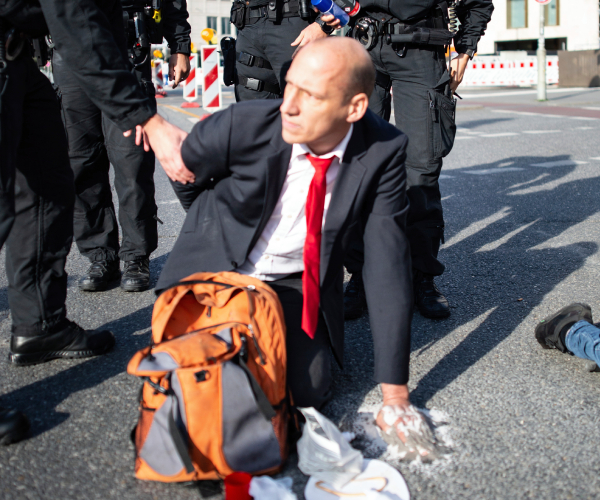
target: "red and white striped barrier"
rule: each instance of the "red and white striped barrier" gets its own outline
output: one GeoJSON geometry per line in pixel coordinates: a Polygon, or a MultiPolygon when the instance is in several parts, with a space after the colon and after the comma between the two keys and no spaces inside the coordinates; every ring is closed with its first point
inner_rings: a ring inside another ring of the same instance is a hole
{"type": "Polygon", "coordinates": [[[198,70],[198,55],[193,52],[190,56],[190,64],[191,68],[188,76],[183,85],[183,96],[186,101],[182,105],[182,107],[199,107],[199,103],[195,102],[198,100],[197,78],[198,70]]]}
{"type": "Polygon", "coordinates": [[[219,78],[219,55],[216,46],[205,46],[201,47],[202,61],[202,106],[204,110],[211,112],[221,109],[222,98],[221,95],[221,82],[219,78]]]}
{"type": "Polygon", "coordinates": [[[157,98],[164,98],[167,94],[164,88],[164,86],[163,61],[160,59],[155,59],[152,65],[153,81],[155,88],[157,98]]]}
{"type": "MultiPolygon", "coordinates": [[[[518,60],[505,60],[495,56],[477,56],[468,64],[461,87],[478,86],[528,86],[537,84],[537,58],[533,56],[518,60]]],[[[558,56],[548,56],[547,61],[546,76],[547,84],[557,84],[559,80],[558,56]]]]}

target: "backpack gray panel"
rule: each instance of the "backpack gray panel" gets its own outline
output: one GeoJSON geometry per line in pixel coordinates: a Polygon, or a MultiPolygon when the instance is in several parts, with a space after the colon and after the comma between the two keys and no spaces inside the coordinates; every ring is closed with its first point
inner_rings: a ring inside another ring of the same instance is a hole
{"type": "Polygon", "coordinates": [[[240,367],[231,362],[227,362],[222,365],[222,392],[223,406],[222,410],[223,420],[223,453],[228,464],[233,470],[252,473],[276,467],[281,464],[280,448],[272,425],[259,410],[246,375],[240,367]]]}
{"type": "Polygon", "coordinates": [[[178,380],[177,372],[173,372],[171,378],[171,388],[177,397],[179,404],[179,419],[176,418],[175,420],[178,424],[182,423],[184,429],[187,434],[187,418],[184,404],[184,400],[182,391],[179,379],[178,380]]]}
{"type": "MultiPolygon", "coordinates": [[[[174,419],[179,428],[184,428],[176,397],[174,396],[168,396],[163,404],[155,413],[149,432],[139,455],[153,470],[162,475],[167,476],[172,476],[177,474],[183,470],[185,466],[178,453],[169,431],[168,416],[171,411],[174,419]]],[[[175,374],[173,374],[173,381],[176,381],[180,393],[179,382],[175,374]]]]}
{"type": "Polygon", "coordinates": [[[213,335],[217,337],[226,343],[228,348],[230,348],[232,343],[233,343],[232,330],[231,328],[226,328],[213,335]]]}
{"type": "Polygon", "coordinates": [[[168,352],[158,352],[143,358],[138,367],[138,371],[154,371],[159,372],[170,371],[179,368],[178,364],[168,352]]]}

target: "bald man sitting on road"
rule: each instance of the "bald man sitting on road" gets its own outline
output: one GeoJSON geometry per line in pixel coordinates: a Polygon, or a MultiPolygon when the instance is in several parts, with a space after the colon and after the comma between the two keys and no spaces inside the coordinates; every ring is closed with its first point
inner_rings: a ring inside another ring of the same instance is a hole
{"type": "Polygon", "coordinates": [[[288,382],[296,405],[322,407],[331,397],[330,349],[342,365],[344,334],[343,305],[343,259],[352,239],[363,236],[365,249],[364,279],[374,345],[376,382],[381,383],[384,405],[376,423],[396,440],[410,438],[407,427],[426,430],[424,419],[410,404],[408,386],[411,319],[413,307],[410,252],[405,232],[407,209],[405,161],[406,135],[367,109],[375,78],[375,69],[365,49],[353,39],[333,37],[310,43],[297,54],[289,70],[283,100],[252,101],[236,104],[195,125],[182,146],[182,159],[196,180],[188,184],[172,183],[182,204],[188,212],[182,230],[156,285],[159,291],[195,272],[234,271],[264,280],[277,292],[283,307],[287,328],[288,382]]]}

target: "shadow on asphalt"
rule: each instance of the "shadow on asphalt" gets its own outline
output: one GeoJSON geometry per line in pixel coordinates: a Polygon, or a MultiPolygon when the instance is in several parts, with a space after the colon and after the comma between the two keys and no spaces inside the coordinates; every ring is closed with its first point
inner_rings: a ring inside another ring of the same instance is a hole
{"type": "Polygon", "coordinates": [[[482,126],[508,121],[512,121],[514,118],[496,118],[492,119],[474,120],[462,122],[459,125],[460,128],[465,129],[474,129],[482,126]]]}
{"type": "MultiPolygon", "coordinates": [[[[441,261],[451,262],[451,283],[440,286],[454,307],[451,319],[439,321],[426,319],[415,313],[412,332],[412,363],[419,363],[418,357],[452,332],[480,317],[486,318],[425,374],[411,393],[412,403],[425,408],[430,400],[511,335],[536,306],[559,284],[584,265],[585,259],[598,251],[596,242],[579,242],[557,248],[533,249],[600,211],[600,176],[575,180],[568,178],[577,166],[545,168],[534,167],[485,176],[490,182],[482,182],[482,176],[467,174],[469,170],[502,169],[499,165],[520,165],[571,160],[569,155],[557,155],[552,157],[517,156],[460,170],[443,188],[454,194],[453,202],[460,203],[461,195],[474,204],[473,189],[496,192],[497,196],[487,196],[486,202],[460,214],[460,227],[453,218],[446,226],[446,241],[469,226],[504,210],[508,215],[473,232],[440,253],[441,261]],[[515,234],[506,242],[498,243],[505,235],[522,226],[522,231],[515,234]],[[573,209],[563,216],[564,224],[560,224],[562,205],[573,209]],[[514,274],[511,264],[516,255],[518,259],[518,275],[514,274]],[[480,248],[495,242],[497,247],[487,251],[480,248]],[[561,200],[567,201],[566,205],[556,204],[561,200]]],[[[376,385],[373,379],[373,358],[372,341],[365,342],[364,332],[370,330],[367,316],[346,324],[345,370],[336,370],[333,392],[337,396],[323,411],[335,421],[342,422],[356,413],[367,395],[376,385]]],[[[476,121],[461,123],[462,128],[478,126],[476,121]]],[[[443,278],[438,278],[437,283],[443,283],[443,278]]]]}
{"type": "MultiPolygon", "coordinates": [[[[0,396],[0,406],[16,407],[27,414],[36,423],[32,426],[31,439],[58,426],[68,418],[70,414],[58,412],[55,409],[59,404],[73,394],[96,386],[124,371],[130,359],[136,351],[146,346],[149,340],[152,306],[147,306],[117,320],[106,323],[98,328],[112,331],[116,338],[115,348],[108,354],[86,360],[56,374],[0,396]],[[143,334],[131,335],[133,323],[138,331],[148,329],[143,334]]],[[[18,370],[24,368],[9,367],[18,370]]],[[[60,360],[54,362],[60,364],[60,360]]]]}

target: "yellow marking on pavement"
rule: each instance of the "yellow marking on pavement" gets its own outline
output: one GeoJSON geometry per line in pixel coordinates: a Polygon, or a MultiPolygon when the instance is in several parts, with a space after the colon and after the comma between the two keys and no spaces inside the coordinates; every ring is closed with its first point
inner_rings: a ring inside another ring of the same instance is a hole
{"type": "Polygon", "coordinates": [[[200,119],[202,115],[195,114],[191,112],[183,110],[174,106],[170,105],[163,104],[159,104],[159,106],[165,107],[170,109],[187,115],[192,116],[198,119],[200,119]]]}

